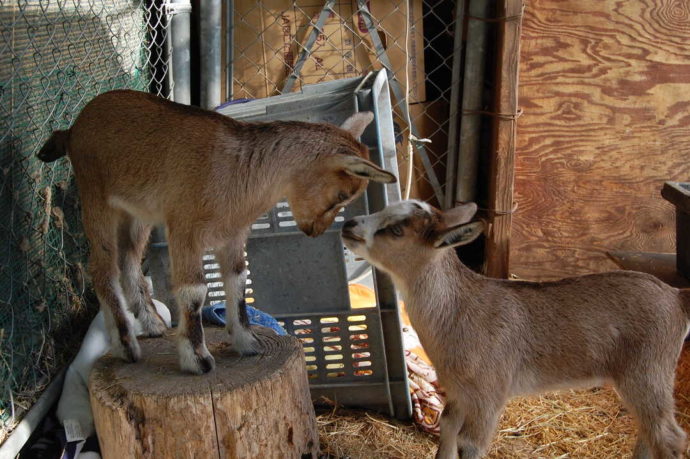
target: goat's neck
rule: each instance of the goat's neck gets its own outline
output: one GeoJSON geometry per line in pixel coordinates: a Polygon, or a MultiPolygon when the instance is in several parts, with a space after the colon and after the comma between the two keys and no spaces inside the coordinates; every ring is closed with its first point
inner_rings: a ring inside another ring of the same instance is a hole
{"type": "Polygon", "coordinates": [[[408,312],[414,322],[427,324],[431,327],[435,327],[437,323],[443,323],[449,320],[462,308],[469,306],[462,298],[473,295],[480,290],[483,277],[465,266],[458,258],[452,249],[443,249],[429,258],[420,262],[418,266],[408,266],[405,270],[393,276],[403,295],[408,312]]]}

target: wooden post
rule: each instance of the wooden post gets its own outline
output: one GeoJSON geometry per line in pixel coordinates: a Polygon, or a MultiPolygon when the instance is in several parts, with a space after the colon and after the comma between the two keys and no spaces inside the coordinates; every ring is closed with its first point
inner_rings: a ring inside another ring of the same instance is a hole
{"type": "Polygon", "coordinates": [[[252,357],[241,357],[228,350],[226,331],[216,328],[205,328],[207,346],[216,359],[216,370],[203,376],[181,373],[178,367],[174,332],[162,338],[140,340],[143,357],[141,361],[134,364],[125,363],[108,355],[98,361],[91,374],[89,384],[92,408],[103,458],[143,457],[147,458],[172,457],[225,458],[282,457],[317,457],[319,449],[318,436],[301,345],[295,337],[260,333],[260,339],[266,350],[263,354],[252,357]]]}
{"type": "Polygon", "coordinates": [[[515,144],[518,104],[518,67],[523,5],[522,0],[505,0],[500,3],[498,15],[501,19],[498,26],[498,63],[496,72],[497,90],[493,140],[489,182],[489,223],[486,244],[486,274],[491,277],[506,278],[509,274],[510,231],[512,218],[515,144]]]}

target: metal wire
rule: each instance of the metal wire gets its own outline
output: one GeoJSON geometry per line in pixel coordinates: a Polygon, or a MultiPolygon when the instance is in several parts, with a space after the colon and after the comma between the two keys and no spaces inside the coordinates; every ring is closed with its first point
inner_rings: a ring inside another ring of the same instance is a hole
{"type": "Polygon", "coordinates": [[[79,217],[79,208],[68,160],[45,165],[33,157],[52,130],[67,128],[86,102],[99,93],[115,88],[133,88],[167,96],[170,90],[167,80],[166,18],[161,1],[101,0],[24,0],[16,1],[0,0],[0,424],[0,443],[53,376],[78,349],[79,343],[94,312],[90,306],[84,264],[87,248],[79,217]]]}
{"type": "MultiPolygon", "coordinates": [[[[380,53],[374,45],[357,10],[357,1],[296,0],[281,2],[258,0],[256,1],[234,1],[232,61],[228,68],[232,68],[232,95],[236,99],[265,97],[299,89],[305,84],[363,75],[382,68],[380,53]],[[324,11],[329,15],[321,28],[319,19],[324,11]]],[[[404,90],[407,79],[409,83],[411,121],[423,137],[432,139],[433,143],[425,146],[430,162],[437,176],[445,178],[449,111],[450,104],[455,1],[449,0],[377,0],[367,2],[375,26],[383,43],[397,81],[404,90]]],[[[405,100],[394,100],[395,106],[399,157],[406,161],[409,127],[401,108],[405,100]]],[[[413,193],[435,203],[433,189],[420,159],[414,159],[415,183],[413,193]]],[[[445,194],[445,184],[441,182],[441,188],[445,194]]]]}

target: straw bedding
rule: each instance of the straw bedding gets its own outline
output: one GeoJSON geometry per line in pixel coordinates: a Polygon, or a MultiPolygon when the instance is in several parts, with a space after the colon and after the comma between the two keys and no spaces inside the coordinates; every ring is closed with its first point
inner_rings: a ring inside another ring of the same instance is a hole
{"type": "MultiPolygon", "coordinates": [[[[492,459],[531,458],[612,458],[631,457],[636,429],[633,420],[611,387],[566,391],[538,396],[514,398],[508,405],[504,413],[487,457],[492,459]]],[[[321,448],[326,457],[341,458],[433,458],[437,443],[437,437],[424,433],[411,423],[402,423],[374,413],[333,408],[319,413],[317,420],[320,434],[321,448]]],[[[690,434],[690,345],[686,344],[677,369],[676,388],[677,419],[683,428],[690,434]]]]}

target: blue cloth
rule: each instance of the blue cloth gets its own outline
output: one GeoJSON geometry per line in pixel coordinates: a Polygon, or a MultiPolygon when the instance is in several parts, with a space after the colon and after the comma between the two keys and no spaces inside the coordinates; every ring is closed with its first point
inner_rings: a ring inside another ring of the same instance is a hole
{"type": "MultiPolygon", "coordinates": [[[[279,335],[287,335],[287,333],[280,325],[275,318],[270,315],[255,308],[249,305],[246,306],[248,319],[250,325],[260,325],[272,329],[279,335]]],[[[226,321],[226,302],[221,302],[216,304],[208,306],[204,306],[202,309],[202,319],[208,323],[215,325],[225,325],[226,321]]]]}

